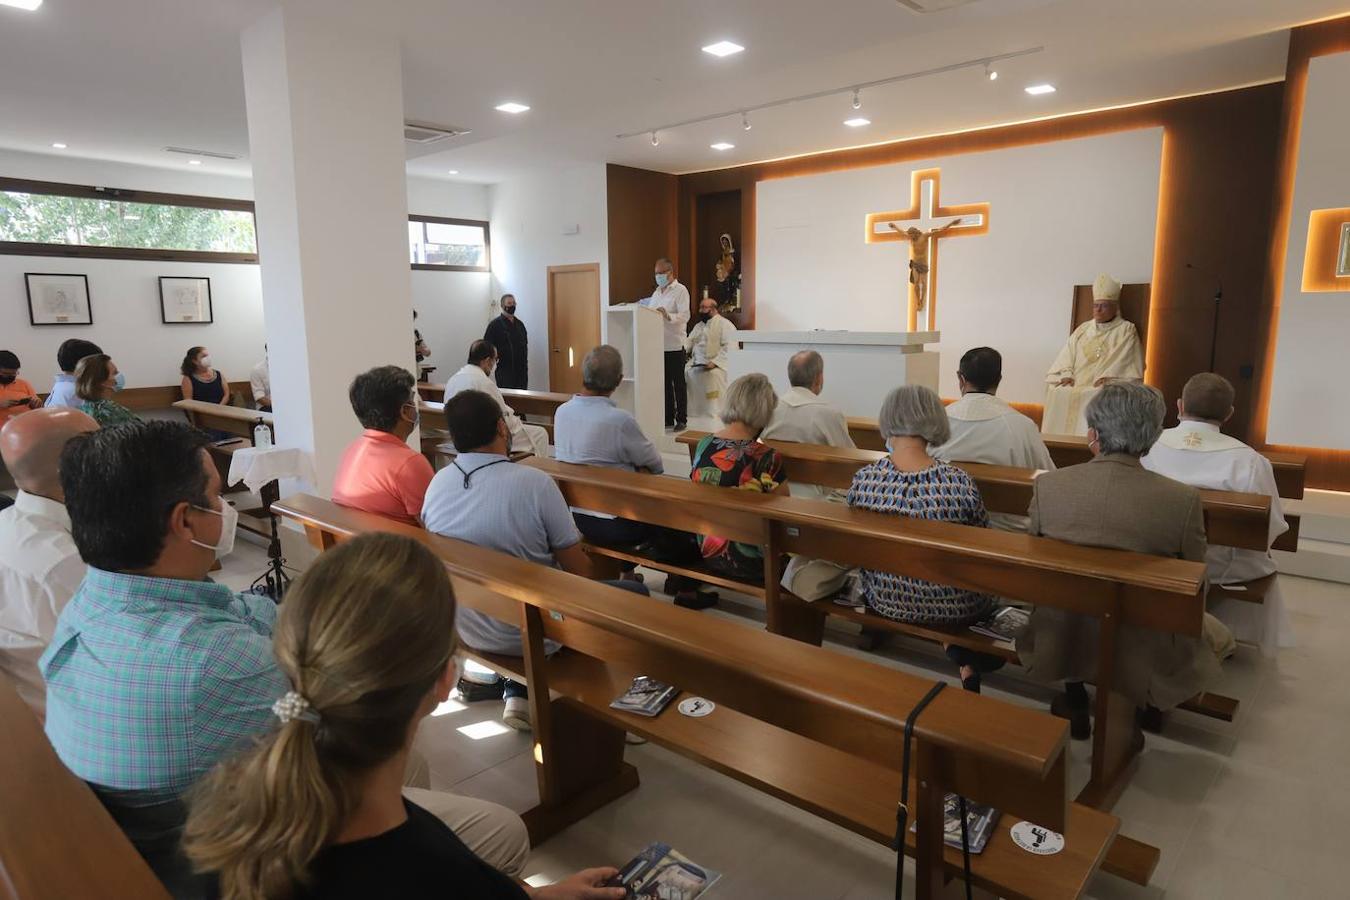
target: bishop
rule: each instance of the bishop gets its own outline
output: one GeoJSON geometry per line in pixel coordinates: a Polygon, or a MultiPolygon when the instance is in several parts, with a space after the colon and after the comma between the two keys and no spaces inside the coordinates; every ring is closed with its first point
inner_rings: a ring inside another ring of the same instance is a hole
{"type": "Polygon", "coordinates": [[[1093,285],[1093,317],[1074,330],[1047,373],[1047,392],[1042,427],[1043,433],[1085,435],[1087,428],[1084,412],[1088,403],[1102,386],[1113,381],[1142,381],[1144,366],[1143,352],[1135,325],[1120,316],[1119,301],[1122,285],[1107,274],[1098,275],[1093,285]]]}

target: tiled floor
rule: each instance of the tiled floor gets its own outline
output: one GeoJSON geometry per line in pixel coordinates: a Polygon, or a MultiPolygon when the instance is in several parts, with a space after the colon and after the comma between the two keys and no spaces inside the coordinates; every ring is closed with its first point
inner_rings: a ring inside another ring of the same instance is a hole
{"type": "MultiPolygon", "coordinates": [[[[1301,645],[1269,661],[1245,646],[1227,665],[1220,691],[1241,699],[1239,719],[1230,725],[1181,712],[1173,715],[1163,736],[1150,735],[1138,771],[1117,807],[1125,833],[1162,848],[1162,857],[1152,885],[1143,889],[1107,875],[1098,876],[1089,893],[1095,898],[1250,898],[1347,896],[1341,858],[1350,823],[1350,676],[1339,657],[1350,642],[1350,586],[1286,577],[1282,583],[1301,645]]],[[[620,864],[651,840],[668,841],[700,862],[725,873],[718,897],[882,898],[893,894],[894,860],[889,851],[655,746],[628,747],[627,758],[640,770],[641,787],[536,848],[527,872],[550,880],[590,864],[620,864]]],[[[512,731],[473,740],[456,729],[498,717],[500,704],[486,701],[426,720],[419,743],[431,762],[433,786],[491,799],[522,811],[537,802],[529,737],[512,731]]],[[[871,656],[897,668],[947,676],[947,666],[933,648],[906,644],[871,656]]],[[[985,693],[1016,703],[1043,706],[1048,695],[1013,672],[989,677],[985,693]]],[[[244,586],[263,568],[262,550],[243,542],[222,575],[231,585],[244,586]]],[[[705,613],[728,619],[728,627],[756,627],[763,613],[724,594],[723,608],[705,613]]],[[[1075,790],[1087,779],[1087,744],[1075,743],[1071,779],[1075,790]]],[[[857,653],[842,630],[826,638],[838,652],[857,653]]],[[[659,586],[660,577],[650,572],[648,582],[659,586]]]]}

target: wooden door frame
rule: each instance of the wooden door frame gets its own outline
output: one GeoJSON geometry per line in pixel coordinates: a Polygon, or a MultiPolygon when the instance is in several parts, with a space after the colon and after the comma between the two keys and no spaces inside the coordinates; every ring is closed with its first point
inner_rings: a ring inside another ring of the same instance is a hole
{"type": "Polygon", "coordinates": [[[597,296],[593,311],[597,343],[603,339],[599,303],[602,286],[600,282],[600,264],[598,262],[552,266],[547,267],[547,336],[548,346],[549,390],[557,390],[558,386],[554,384],[552,368],[554,346],[554,312],[555,302],[554,275],[563,274],[581,272],[594,272],[596,278],[597,296]]]}

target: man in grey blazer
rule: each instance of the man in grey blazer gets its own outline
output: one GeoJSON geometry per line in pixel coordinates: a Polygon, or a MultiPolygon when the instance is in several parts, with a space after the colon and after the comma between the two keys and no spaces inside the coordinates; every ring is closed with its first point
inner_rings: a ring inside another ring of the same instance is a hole
{"type": "MultiPolygon", "coordinates": [[[[1030,533],[1084,545],[1127,550],[1204,562],[1207,545],[1199,490],[1144,469],[1139,461],[1161,434],[1165,409],[1163,397],[1156,389],[1137,383],[1118,382],[1104,386],[1087,406],[1088,439],[1095,458],[1087,463],[1045,473],[1036,479],[1030,509],[1030,533]]],[[[1219,660],[1205,639],[1127,626],[1120,627],[1116,661],[1116,690],[1142,708],[1170,709],[1214,683],[1219,675],[1219,660]]],[[[1082,682],[1092,680],[1097,668],[1099,620],[1059,609],[1037,608],[1016,647],[1027,670],[1040,680],[1068,683],[1068,705],[1074,738],[1090,737],[1087,697],[1082,682]]]]}

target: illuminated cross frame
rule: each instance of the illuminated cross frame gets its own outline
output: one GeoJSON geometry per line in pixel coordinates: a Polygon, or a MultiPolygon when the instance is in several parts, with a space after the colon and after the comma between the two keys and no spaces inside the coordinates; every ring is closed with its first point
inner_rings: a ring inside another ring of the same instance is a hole
{"type": "Polygon", "coordinates": [[[945,238],[985,234],[988,230],[990,203],[980,203],[943,207],[939,201],[941,169],[914,170],[911,176],[911,208],[904,210],[867,214],[865,241],[871,243],[903,241],[910,245],[909,276],[907,280],[908,313],[907,327],[910,332],[919,331],[919,312],[925,312],[922,331],[936,330],[937,273],[938,269],[938,241],[945,238]],[[920,234],[915,242],[907,232],[915,228],[920,234]]]}

